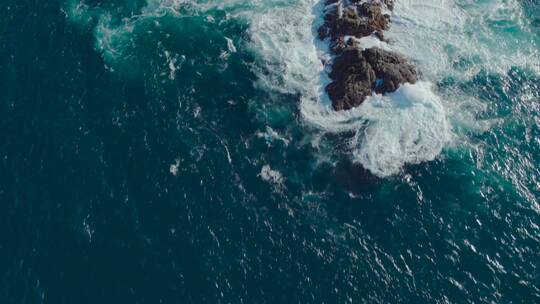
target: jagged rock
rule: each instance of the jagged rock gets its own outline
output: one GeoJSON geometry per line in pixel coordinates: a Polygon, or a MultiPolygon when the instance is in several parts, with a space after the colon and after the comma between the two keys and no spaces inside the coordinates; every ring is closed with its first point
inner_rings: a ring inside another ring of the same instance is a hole
{"type": "Polygon", "coordinates": [[[359,105],[364,101],[366,97],[371,95],[374,91],[381,94],[385,93],[394,92],[402,84],[408,82],[415,83],[417,79],[416,71],[413,65],[407,62],[405,58],[397,54],[377,48],[373,48],[362,51],[354,46],[349,46],[336,58],[329,77],[333,80],[326,88],[335,110],[346,110],[359,105]]]}
{"type": "Polygon", "coordinates": [[[354,7],[349,7],[344,10],[342,17],[338,21],[334,27],[332,35],[335,36],[341,36],[348,35],[352,36],[361,37],[369,35],[376,30],[369,20],[365,18],[360,17],[357,11],[354,7]]]}
{"type": "Polygon", "coordinates": [[[319,38],[324,39],[330,36],[334,40],[344,36],[354,36],[359,38],[371,35],[374,32],[380,32],[388,28],[389,22],[389,16],[382,14],[380,5],[364,3],[357,8],[355,7],[347,7],[341,12],[341,6],[338,5],[328,11],[325,18],[325,24],[319,30],[319,38]]]}
{"type": "Polygon", "coordinates": [[[377,79],[375,72],[357,48],[347,48],[335,61],[330,77],[334,80],[326,89],[333,104],[334,110],[345,110],[359,105],[367,96],[371,94],[373,87],[377,79]]]}
{"type": "Polygon", "coordinates": [[[379,85],[374,88],[377,93],[386,93],[393,92],[398,89],[399,85],[406,83],[415,83],[417,80],[417,75],[415,67],[411,64],[402,56],[393,52],[386,51],[378,48],[371,48],[363,51],[362,54],[365,59],[372,67],[378,79],[382,81],[379,85]]]}
{"type": "Polygon", "coordinates": [[[326,88],[335,110],[346,110],[359,105],[370,95],[374,92],[382,94],[396,91],[401,84],[408,82],[414,84],[417,80],[417,74],[414,66],[408,62],[404,57],[396,53],[376,48],[372,48],[361,51],[355,40],[346,41],[345,36],[353,36],[359,38],[369,36],[373,34],[381,40],[385,41],[383,30],[389,29],[390,17],[387,13],[387,9],[392,10],[394,6],[394,0],[350,0],[346,2],[341,2],[337,0],[326,0],[327,7],[324,24],[319,30],[319,37],[323,39],[330,38],[330,50],[336,56],[329,76],[333,81],[326,88]]]}
{"type": "Polygon", "coordinates": [[[382,31],[388,29],[390,21],[390,16],[386,14],[383,14],[383,10],[380,4],[376,3],[365,2],[361,4],[358,8],[359,14],[368,18],[368,22],[374,30],[370,34],[375,31],[382,31]]]}

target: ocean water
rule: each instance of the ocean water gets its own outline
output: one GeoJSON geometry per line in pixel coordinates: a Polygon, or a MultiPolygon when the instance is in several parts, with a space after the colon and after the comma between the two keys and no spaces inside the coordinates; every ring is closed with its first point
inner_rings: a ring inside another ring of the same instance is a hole
{"type": "MultiPolygon", "coordinates": [[[[379,46],[403,53],[417,65],[422,80],[414,85],[405,85],[393,94],[369,97],[360,108],[334,113],[323,88],[328,81],[321,61],[329,59],[326,43],[316,40],[316,30],[322,19],[323,3],[315,0],[51,0],[47,1],[1,0],[0,13],[0,303],[540,303],[540,4],[533,0],[397,0],[388,42],[379,46]]],[[[365,47],[375,43],[366,38],[365,47]]]]}

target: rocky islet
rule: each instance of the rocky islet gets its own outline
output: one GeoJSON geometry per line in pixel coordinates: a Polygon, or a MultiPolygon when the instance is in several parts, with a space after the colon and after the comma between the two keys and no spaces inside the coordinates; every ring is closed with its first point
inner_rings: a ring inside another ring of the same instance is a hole
{"type": "Polygon", "coordinates": [[[394,7],[394,0],[325,0],[325,10],[324,23],[319,29],[319,38],[323,40],[329,40],[330,50],[335,57],[332,63],[329,75],[332,81],[326,88],[335,110],[347,110],[360,105],[366,98],[374,92],[381,94],[395,92],[402,83],[415,83],[418,78],[415,66],[408,62],[406,58],[395,52],[376,47],[364,49],[359,45],[358,39],[370,36],[385,42],[384,31],[390,27],[390,14],[394,7]]]}

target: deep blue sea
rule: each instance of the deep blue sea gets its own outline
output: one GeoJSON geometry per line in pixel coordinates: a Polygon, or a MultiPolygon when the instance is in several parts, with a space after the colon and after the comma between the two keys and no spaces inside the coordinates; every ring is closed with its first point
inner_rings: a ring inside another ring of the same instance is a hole
{"type": "Polygon", "coordinates": [[[170,303],[540,303],[540,3],[535,0],[397,0],[388,43],[366,41],[402,53],[417,65],[422,80],[385,96],[372,96],[356,109],[339,113],[331,110],[323,85],[328,81],[321,62],[328,59],[325,43],[316,39],[316,30],[322,19],[322,3],[313,0],[0,0],[0,304],[170,303]]]}

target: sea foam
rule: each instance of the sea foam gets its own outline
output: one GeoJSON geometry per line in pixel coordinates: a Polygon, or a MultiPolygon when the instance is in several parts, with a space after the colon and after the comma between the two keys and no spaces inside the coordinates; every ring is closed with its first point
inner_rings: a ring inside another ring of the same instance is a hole
{"type": "Polygon", "coordinates": [[[385,96],[377,95],[370,97],[360,107],[359,114],[369,122],[363,132],[357,132],[352,144],[354,159],[375,174],[379,176],[385,176],[399,173],[403,164],[416,164],[435,159],[441,152],[445,145],[453,137],[446,115],[446,111],[440,98],[433,90],[431,83],[421,81],[414,85],[404,84],[394,93],[385,96]]]}
{"type": "Polygon", "coordinates": [[[449,76],[462,80],[468,79],[474,76],[481,70],[499,74],[503,74],[513,67],[532,69],[538,73],[540,69],[538,46],[531,42],[526,23],[528,19],[523,16],[523,9],[518,0],[461,1],[441,0],[402,0],[396,2],[391,29],[387,32],[387,36],[392,42],[392,47],[396,50],[415,60],[424,76],[432,81],[438,81],[449,76]]]}
{"type": "Polygon", "coordinates": [[[441,98],[436,94],[430,82],[421,81],[415,84],[404,84],[396,92],[385,95],[373,95],[367,98],[361,106],[350,110],[337,112],[322,104],[312,100],[303,100],[301,107],[303,117],[308,123],[328,132],[336,133],[349,132],[355,132],[354,138],[347,143],[351,152],[353,161],[361,164],[377,176],[384,177],[399,173],[405,164],[416,164],[435,159],[453,136],[441,98]]]}

